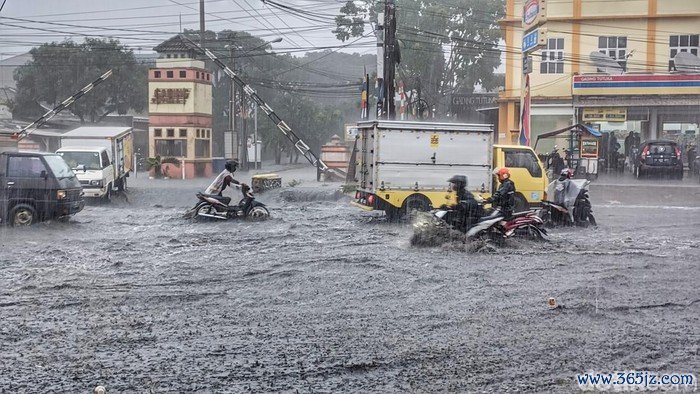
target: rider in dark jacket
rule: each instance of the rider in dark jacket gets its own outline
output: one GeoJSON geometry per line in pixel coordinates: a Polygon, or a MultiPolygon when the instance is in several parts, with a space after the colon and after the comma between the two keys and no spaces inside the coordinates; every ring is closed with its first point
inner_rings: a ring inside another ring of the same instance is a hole
{"type": "Polygon", "coordinates": [[[514,182],[510,178],[510,171],[504,167],[494,171],[497,176],[500,183],[500,187],[486,202],[492,203],[492,206],[500,211],[505,218],[508,218],[512,216],[514,210],[515,200],[515,194],[516,190],[514,182]]]}
{"type": "Polygon", "coordinates": [[[464,230],[467,230],[483,216],[483,210],[481,204],[477,201],[472,193],[467,190],[468,180],[466,176],[462,175],[455,175],[448,180],[451,190],[456,193],[456,204],[453,208],[459,212],[460,223],[464,226],[464,230]]]}

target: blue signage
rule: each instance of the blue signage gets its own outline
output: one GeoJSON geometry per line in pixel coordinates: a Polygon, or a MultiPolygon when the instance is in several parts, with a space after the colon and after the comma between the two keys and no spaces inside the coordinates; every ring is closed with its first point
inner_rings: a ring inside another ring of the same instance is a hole
{"type": "Polygon", "coordinates": [[[525,53],[529,52],[532,50],[537,48],[538,46],[539,29],[534,29],[528,33],[523,36],[522,45],[522,52],[525,53]]]}

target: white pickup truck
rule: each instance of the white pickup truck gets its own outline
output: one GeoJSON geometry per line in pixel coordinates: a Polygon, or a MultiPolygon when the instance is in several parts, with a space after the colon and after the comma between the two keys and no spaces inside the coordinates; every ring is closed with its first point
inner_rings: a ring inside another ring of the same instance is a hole
{"type": "Polygon", "coordinates": [[[131,127],[112,126],[110,127],[81,127],[63,134],[61,138],[61,147],[56,153],[61,156],[74,171],[82,186],[86,197],[100,198],[105,200],[109,200],[114,189],[122,191],[126,190],[127,184],[127,178],[133,167],[133,136],[131,127]]]}

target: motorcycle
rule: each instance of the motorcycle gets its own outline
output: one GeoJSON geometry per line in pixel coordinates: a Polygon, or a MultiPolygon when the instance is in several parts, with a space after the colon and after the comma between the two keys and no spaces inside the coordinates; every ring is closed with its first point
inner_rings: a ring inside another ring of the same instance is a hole
{"type": "Polygon", "coordinates": [[[448,209],[442,209],[434,211],[433,215],[437,218],[444,221],[449,225],[465,233],[467,238],[474,239],[485,237],[498,241],[501,241],[514,236],[521,236],[538,240],[546,240],[547,231],[543,227],[543,220],[538,216],[536,211],[532,210],[515,213],[507,220],[500,210],[496,209],[489,215],[483,217],[470,227],[464,226],[459,218],[459,212],[448,209]]]}
{"type": "Polygon", "coordinates": [[[573,179],[564,181],[556,180],[550,183],[547,193],[548,196],[554,196],[556,201],[542,201],[543,208],[540,211],[540,218],[548,225],[569,225],[586,226],[590,225],[597,226],[588,192],[588,187],[591,181],[584,179],[573,179]]]}
{"type": "Polygon", "coordinates": [[[195,207],[191,210],[193,219],[209,219],[226,220],[236,218],[241,218],[256,221],[260,221],[268,219],[270,215],[269,211],[263,203],[256,201],[253,194],[247,185],[241,185],[243,197],[237,205],[229,205],[231,201],[231,197],[226,197],[201,193],[197,193],[196,197],[200,200],[195,207]]]}

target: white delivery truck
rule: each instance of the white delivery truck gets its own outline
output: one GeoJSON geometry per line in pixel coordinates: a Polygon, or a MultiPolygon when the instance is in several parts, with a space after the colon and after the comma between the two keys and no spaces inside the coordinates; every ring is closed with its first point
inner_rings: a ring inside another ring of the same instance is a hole
{"type": "Polygon", "coordinates": [[[122,191],[126,190],[128,177],[133,168],[133,139],[132,128],[120,126],[108,126],[104,127],[81,127],[63,134],[61,138],[61,147],[57,152],[74,171],[82,186],[86,197],[100,198],[105,200],[109,200],[114,189],[122,191]]]}
{"type": "Polygon", "coordinates": [[[444,205],[455,205],[454,196],[448,190],[448,179],[453,175],[467,175],[469,190],[487,199],[499,184],[492,174],[493,168],[508,167],[516,187],[516,210],[523,210],[529,207],[540,205],[548,182],[541,164],[532,148],[524,146],[497,145],[493,143],[493,130],[491,125],[438,123],[381,120],[358,123],[359,133],[356,148],[355,176],[358,186],[354,204],[364,210],[383,210],[391,217],[397,217],[412,210],[426,211],[444,205]]]}

